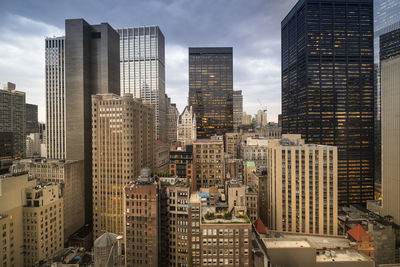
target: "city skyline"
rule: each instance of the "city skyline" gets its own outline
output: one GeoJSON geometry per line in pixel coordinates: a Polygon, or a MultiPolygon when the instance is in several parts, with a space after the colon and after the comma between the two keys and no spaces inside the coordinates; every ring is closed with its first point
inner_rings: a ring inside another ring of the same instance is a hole
{"type": "Polygon", "coordinates": [[[243,90],[243,110],[251,114],[256,114],[258,109],[262,109],[258,101],[258,97],[263,104],[268,106],[268,117],[273,121],[277,121],[277,116],[280,112],[281,91],[280,80],[280,36],[279,25],[285,15],[295,3],[295,0],[288,0],[277,3],[271,2],[253,1],[249,3],[238,1],[229,6],[225,2],[202,4],[191,3],[189,6],[185,1],[179,1],[136,3],[131,6],[117,5],[109,15],[100,11],[109,4],[104,3],[98,7],[84,4],[81,9],[73,4],[57,9],[57,17],[51,12],[56,6],[39,3],[26,9],[27,3],[22,7],[8,0],[0,4],[1,23],[0,48],[12,48],[9,53],[0,52],[0,56],[6,60],[0,64],[0,82],[4,83],[8,81],[16,83],[22,91],[27,90],[27,102],[39,105],[39,121],[45,121],[45,87],[44,37],[64,36],[64,18],[82,18],[94,25],[106,21],[115,29],[148,25],[157,25],[164,32],[166,48],[166,91],[181,113],[187,104],[188,86],[188,55],[187,50],[189,46],[232,46],[234,50],[233,63],[234,80],[233,90],[243,90]],[[31,63],[21,68],[24,56],[31,63]],[[30,41],[22,43],[18,41],[22,37],[30,41]],[[209,12],[207,6],[211,6],[213,11],[209,12]],[[140,10],[148,12],[146,16],[140,10]],[[142,8],[132,8],[138,5],[142,8]],[[158,17],[153,14],[163,14],[158,17]],[[232,18],[229,14],[235,14],[232,18]]]}

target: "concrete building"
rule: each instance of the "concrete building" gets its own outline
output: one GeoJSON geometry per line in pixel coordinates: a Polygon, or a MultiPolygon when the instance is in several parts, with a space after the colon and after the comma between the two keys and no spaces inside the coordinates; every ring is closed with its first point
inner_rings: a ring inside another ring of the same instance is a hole
{"type": "Polygon", "coordinates": [[[155,164],[154,173],[161,174],[167,174],[169,171],[169,145],[165,143],[158,140],[156,140],[155,149],[155,164]]]}
{"type": "Polygon", "coordinates": [[[241,113],[243,114],[242,119],[242,124],[245,125],[251,125],[252,123],[252,117],[251,115],[246,113],[246,112],[241,113]]]}
{"type": "Polygon", "coordinates": [[[256,128],[262,128],[266,126],[267,126],[267,117],[266,110],[258,110],[256,116],[256,128]]]}
{"type": "Polygon", "coordinates": [[[47,125],[46,129],[47,137],[47,157],[51,159],[65,159],[66,155],[66,95],[65,72],[65,38],[63,35],[62,37],[46,38],[45,43],[45,53],[46,61],[45,59],[46,77],[46,121],[47,125]]]}
{"type": "Polygon", "coordinates": [[[118,29],[120,40],[120,56],[121,86],[121,93],[130,93],[136,98],[141,98],[144,102],[153,104],[155,111],[156,139],[167,143],[167,107],[165,99],[165,42],[163,34],[158,26],[143,26],[141,27],[118,29]]]}
{"type": "Polygon", "coordinates": [[[124,221],[122,196],[124,187],[135,178],[139,176],[141,169],[146,167],[154,170],[155,164],[154,154],[155,150],[154,145],[155,141],[154,134],[154,109],[152,105],[143,103],[141,99],[133,98],[132,94],[125,94],[122,96],[112,94],[92,95],[92,111],[93,117],[92,121],[93,137],[93,207],[94,237],[95,239],[105,232],[111,232],[119,235],[123,235],[123,219],[124,221]]]}
{"type": "Polygon", "coordinates": [[[26,143],[26,138],[25,134],[26,130],[26,115],[25,92],[15,91],[16,85],[9,82],[3,86],[3,90],[0,90],[0,159],[8,159],[23,158],[25,157],[26,143]]]}
{"type": "Polygon", "coordinates": [[[326,266],[343,267],[351,266],[358,267],[374,267],[375,265],[372,259],[363,254],[363,253],[351,248],[349,240],[339,237],[335,237],[304,235],[290,235],[279,233],[273,233],[270,237],[264,238],[260,238],[263,249],[268,257],[268,266],[275,267],[282,266],[295,267],[322,267],[326,266]]]}
{"type": "Polygon", "coordinates": [[[267,227],[274,230],[292,232],[311,233],[329,235],[337,235],[338,231],[337,227],[338,223],[337,218],[338,210],[337,193],[337,148],[332,146],[305,144],[303,139],[298,135],[283,135],[281,140],[271,140],[268,144],[268,157],[267,173],[268,177],[267,200],[268,205],[267,212],[268,216],[267,227]]]}
{"type": "Polygon", "coordinates": [[[243,111],[243,97],[241,89],[236,91],[233,91],[233,129],[234,131],[238,131],[239,128],[242,123],[243,111]]]}
{"type": "Polygon", "coordinates": [[[383,190],[382,215],[392,215],[395,223],[400,224],[400,198],[399,194],[400,186],[400,173],[399,164],[400,158],[399,154],[400,146],[399,136],[400,130],[399,123],[400,109],[399,105],[400,101],[400,79],[399,75],[400,67],[400,55],[393,57],[391,57],[381,62],[381,78],[382,100],[382,186],[383,190]]]}
{"type": "Polygon", "coordinates": [[[192,181],[193,187],[198,189],[203,187],[207,188],[211,186],[224,185],[224,180],[225,176],[224,171],[224,146],[223,141],[221,136],[214,136],[209,139],[199,139],[193,142],[193,150],[194,172],[195,173],[194,178],[192,181]]]}
{"type": "Polygon", "coordinates": [[[23,252],[24,246],[23,207],[26,204],[25,199],[25,188],[31,187],[36,185],[36,180],[28,178],[28,173],[23,171],[8,174],[0,176],[0,231],[1,235],[0,240],[1,240],[0,247],[0,266],[24,266],[24,256],[23,252]]]}
{"type": "Polygon", "coordinates": [[[218,191],[210,190],[206,193],[192,193],[190,200],[189,223],[189,244],[190,266],[206,266],[210,265],[227,266],[252,266],[252,246],[251,237],[252,227],[250,221],[246,215],[242,215],[229,211],[227,203],[219,200],[218,191]]]}
{"type": "Polygon", "coordinates": [[[26,158],[39,157],[41,157],[41,150],[40,133],[31,133],[27,136],[26,137],[26,158]]]}
{"type": "Polygon", "coordinates": [[[54,183],[38,183],[40,184],[25,189],[26,202],[23,208],[24,246],[24,266],[31,267],[38,266],[39,263],[52,256],[63,248],[64,244],[64,225],[63,200],[60,189],[58,184],[54,183]]]}
{"type": "Polygon", "coordinates": [[[371,237],[373,242],[374,260],[376,265],[387,264],[400,263],[400,227],[394,223],[390,217],[383,217],[374,212],[373,211],[357,205],[352,205],[348,207],[343,207],[338,216],[339,228],[339,234],[347,234],[349,230],[354,228],[358,225],[361,225],[367,234],[371,237]]]}
{"type": "Polygon", "coordinates": [[[246,190],[245,186],[240,185],[236,179],[230,179],[228,183],[227,184],[227,193],[228,207],[228,211],[243,215],[247,214],[246,196],[245,194],[246,190]]]}
{"type": "Polygon", "coordinates": [[[248,215],[254,223],[255,219],[260,218],[265,225],[268,221],[268,216],[267,212],[268,208],[267,197],[267,177],[267,172],[265,166],[263,169],[262,167],[255,169],[252,167],[250,167],[251,171],[248,176],[246,184],[247,185],[246,198],[248,202],[247,204],[248,208],[248,215]]]}
{"type": "MultiPolygon", "coordinates": [[[[66,144],[65,159],[70,160],[84,160],[85,176],[85,202],[86,222],[92,222],[92,132],[91,123],[92,117],[91,96],[97,94],[105,94],[109,93],[120,94],[119,48],[119,35],[109,24],[105,23],[97,25],[89,25],[84,19],[66,19],[65,24],[65,133],[65,140],[66,144]]],[[[47,126],[48,133],[54,129],[47,126]]]]}
{"type": "Polygon", "coordinates": [[[186,106],[182,113],[179,115],[177,125],[177,141],[179,141],[185,144],[190,144],[197,139],[197,135],[196,120],[196,116],[191,106],[186,106]]]}
{"type": "Polygon", "coordinates": [[[243,177],[243,160],[241,159],[235,159],[227,158],[225,154],[225,159],[224,163],[225,167],[225,176],[227,179],[231,178],[235,178],[236,180],[242,184],[244,184],[243,177]]]}
{"type": "Polygon", "coordinates": [[[281,138],[281,134],[282,130],[281,127],[279,127],[277,123],[273,122],[268,122],[267,125],[261,128],[257,128],[255,129],[255,133],[261,137],[264,137],[276,139],[281,138]]]}
{"type": "Polygon", "coordinates": [[[38,106],[33,104],[29,104],[27,103],[25,104],[26,116],[26,135],[28,135],[32,133],[39,133],[38,114],[38,106]]]}
{"type": "Polygon", "coordinates": [[[189,257],[190,259],[189,250],[189,210],[190,190],[189,183],[186,182],[186,179],[181,180],[177,179],[173,184],[167,182],[161,181],[162,186],[166,186],[167,205],[168,217],[168,250],[169,266],[182,267],[189,266],[189,257]]]}
{"type": "Polygon", "coordinates": [[[267,164],[267,145],[269,141],[269,139],[265,138],[257,138],[257,139],[249,137],[241,143],[241,150],[242,158],[246,161],[254,161],[256,166],[266,166],[267,164]]]}
{"type": "Polygon", "coordinates": [[[177,133],[179,112],[177,108],[175,103],[171,103],[169,98],[168,97],[167,108],[167,143],[169,143],[177,141],[177,133]]]}
{"type": "Polygon", "coordinates": [[[186,151],[182,150],[183,149],[170,151],[170,158],[169,169],[171,174],[178,177],[183,178],[185,178],[193,185],[192,181],[194,177],[194,171],[193,156],[192,147],[191,145],[189,150],[187,146],[186,151]]]}
{"type": "Polygon", "coordinates": [[[69,160],[65,161],[57,160],[25,160],[20,163],[25,164],[25,165],[29,172],[29,174],[35,177],[42,182],[54,182],[59,183],[63,198],[64,238],[66,240],[74,233],[84,226],[85,222],[84,187],[84,170],[83,161],[77,161],[69,160]]]}
{"type": "Polygon", "coordinates": [[[226,133],[225,136],[225,149],[226,155],[230,157],[230,158],[237,159],[240,157],[240,145],[241,137],[239,133],[226,133]]]}
{"type": "Polygon", "coordinates": [[[125,249],[125,266],[149,266],[153,267],[160,266],[158,259],[159,247],[159,198],[158,185],[151,176],[149,169],[143,169],[140,176],[132,183],[124,187],[123,196],[124,231],[125,249]]]}

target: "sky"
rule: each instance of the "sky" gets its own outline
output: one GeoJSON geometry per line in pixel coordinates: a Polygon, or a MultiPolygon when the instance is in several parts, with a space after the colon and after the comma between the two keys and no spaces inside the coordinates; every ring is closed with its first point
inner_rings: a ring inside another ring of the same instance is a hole
{"type": "Polygon", "coordinates": [[[188,90],[188,47],[213,46],[224,46],[233,47],[233,90],[243,90],[243,111],[253,114],[267,106],[268,121],[277,121],[277,116],[281,111],[280,23],[298,0],[127,0],[0,0],[0,83],[12,82],[17,84],[17,90],[26,92],[26,102],[39,105],[39,121],[45,122],[45,38],[64,35],[65,19],[82,18],[92,25],[107,21],[114,29],[147,25],[158,25],[165,36],[166,54],[166,92],[177,105],[180,113],[187,104],[188,90]]]}

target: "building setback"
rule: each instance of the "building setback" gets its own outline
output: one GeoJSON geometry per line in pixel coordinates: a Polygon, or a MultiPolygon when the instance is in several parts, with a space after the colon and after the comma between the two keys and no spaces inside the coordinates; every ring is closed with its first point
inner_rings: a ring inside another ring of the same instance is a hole
{"type": "Polygon", "coordinates": [[[26,201],[23,210],[24,242],[24,266],[29,267],[38,266],[40,262],[51,257],[63,248],[64,244],[64,225],[63,200],[60,189],[58,184],[45,182],[25,189],[26,201]]]}
{"type": "Polygon", "coordinates": [[[338,235],[338,227],[337,215],[338,213],[337,190],[337,148],[332,146],[305,144],[299,135],[283,135],[281,140],[271,140],[267,147],[268,158],[267,173],[267,226],[271,229],[279,231],[308,233],[328,235],[338,235]]]}
{"type": "Polygon", "coordinates": [[[106,232],[122,235],[124,228],[124,219],[122,195],[124,187],[135,178],[139,176],[141,168],[147,167],[154,170],[154,151],[154,108],[149,104],[142,103],[141,99],[133,98],[132,94],[125,94],[122,96],[112,94],[92,95],[92,116],[93,164],[93,202],[94,240],[106,232]]]}
{"type": "Polygon", "coordinates": [[[52,159],[65,159],[66,155],[66,102],[65,69],[65,37],[57,37],[53,38],[46,38],[45,43],[45,52],[46,62],[45,66],[46,70],[46,121],[47,125],[46,129],[47,139],[46,143],[47,145],[47,158],[52,159]]]}
{"type": "Polygon", "coordinates": [[[306,143],[330,145],[338,146],[338,197],[339,205],[346,205],[354,203],[363,203],[374,198],[374,79],[373,56],[373,0],[300,0],[281,23],[282,39],[282,134],[301,134],[306,143]]]}
{"type": "MultiPolygon", "coordinates": [[[[120,91],[119,50],[119,35],[109,24],[105,23],[97,25],[89,25],[84,19],[66,19],[65,24],[65,103],[66,108],[65,125],[66,150],[65,159],[70,160],[84,160],[85,172],[85,200],[86,222],[91,222],[92,218],[92,134],[91,120],[92,118],[91,100],[91,96],[97,94],[113,93],[119,95],[120,91]]],[[[53,128],[47,127],[49,132],[53,128]]]]}
{"type": "Polygon", "coordinates": [[[154,105],[155,109],[156,135],[156,139],[167,143],[167,125],[166,121],[167,109],[165,98],[165,40],[163,34],[158,26],[144,26],[142,27],[117,29],[120,36],[120,51],[121,93],[130,93],[136,98],[141,98],[144,102],[149,103],[154,105]]]}
{"type": "Polygon", "coordinates": [[[9,82],[4,85],[4,89],[0,91],[0,159],[25,158],[26,141],[25,137],[26,127],[25,92],[15,91],[15,84],[9,82]]]}
{"type": "Polygon", "coordinates": [[[213,135],[222,135],[233,130],[233,78],[232,47],[201,47],[199,48],[189,48],[189,106],[192,106],[193,110],[196,115],[197,129],[197,138],[208,138],[213,135]]]}
{"type": "Polygon", "coordinates": [[[63,194],[64,226],[64,238],[66,240],[73,234],[85,225],[84,184],[84,170],[83,161],[76,161],[68,160],[70,161],[50,160],[31,160],[23,162],[29,171],[29,174],[35,177],[42,182],[57,182],[60,186],[63,194]]]}

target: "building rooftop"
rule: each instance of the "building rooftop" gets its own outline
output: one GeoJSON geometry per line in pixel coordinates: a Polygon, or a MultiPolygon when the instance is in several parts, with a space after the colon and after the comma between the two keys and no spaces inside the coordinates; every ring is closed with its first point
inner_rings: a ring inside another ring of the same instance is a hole
{"type": "Polygon", "coordinates": [[[277,240],[273,239],[275,240],[264,240],[265,246],[266,244],[267,249],[274,248],[304,248],[311,247],[311,245],[305,240],[283,240],[285,239],[279,240],[277,240]]]}
{"type": "MultiPolygon", "coordinates": [[[[338,236],[326,236],[322,235],[304,234],[292,233],[294,234],[283,232],[269,231],[270,237],[275,239],[279,238],[293,240],[307,240],[314,248],[319,249],[327,249],[346,248],[350,248],[350,240],[349,240],[343,236],[342,237],[338,236]]],[[[263,239],[269,239],[265,238],[263,239]]]]}
{"type": "Polygon", "coordinates": [[[344,262],[363,261],[371,261],[371,259],[360,252],[356,250],[352,249],[346,249],[342,250],[337,249],[333,250],[327,250],[322,253],[317,253],[316,257],[316,261],[319,262],[344,262]]]}

